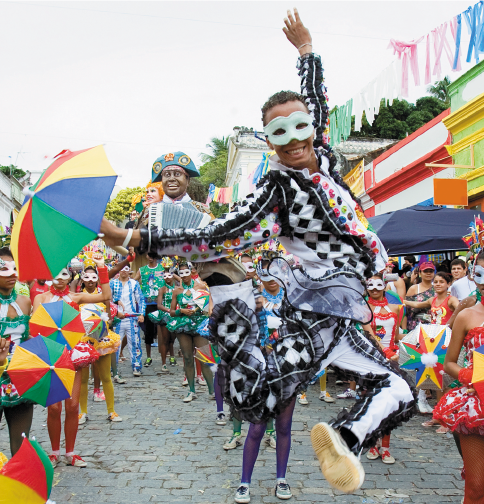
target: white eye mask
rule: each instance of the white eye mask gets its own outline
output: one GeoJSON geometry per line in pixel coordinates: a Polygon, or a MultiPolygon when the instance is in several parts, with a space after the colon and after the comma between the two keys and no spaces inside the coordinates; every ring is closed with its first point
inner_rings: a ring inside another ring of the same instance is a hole
{"type": "Polygon", "coordinates": [[[255,271],[255,270],[254,266],[252,262],[244,262],[243,265],[247,271],[247,272],[251,273],[255,271]]]}
{"type": "Polygon", "coordinates": [[[484,269],[481,265],[476,265],[474,268],[473,278],[475,282],[476,283],[481,285],[484,284],[484,269]]]}
{"type": "Polygon", "coordinates": [[[281,116],[277,117],[264,127],[264,132],[270,142],[275,145],[288,145],[293,139],[300,141],[310,138],[314,133],[313,119],[310,114],[300,111],[295,111],[287,117],[281,116]]]}
{"type": "Polygon", "coordinates": [[[367,289],[370,290],[376,290],[374,289],[381,291],[385,289],[385,285],[382,279],[371,279],[367,281],[367,289]]]}
{"type": "Polygon", "coordinates": [[[0,276],[3,276],[8,277],[13,275],[17,276],[17,271],[16,266],[14,261],[6,261],[2,259],[0,259],[0,276]]]}
{"type": "Polygon", "coordinates": [[[179,276],[182,277],[187,277],[191,275],[191,274],[190,270],[183,270],[179,272],[179,276]]]}
{"type": "Polygon", "coordinates": [[[71,277],[71,275],[67,269],[68,268],[63,268],[55,278],[55,280],[59,280],[57,279],[64,280],[69,280],[71,277]]]}
{"type": "Polygon", "coordinates": [[[89,273],[84,273],[82,278],[83,278],[84,281],[90,281],[97,282],[99,277],[98,276],[96,273],[92,272],[87,272],[89,273]]]}
{"type": "Polygon", "coordinates": [[[164,276],[165,279],[169,279],[173,278],[173,274],[169,273],[165,273],[164,276]]]}
{"type": "Polygon", "coordinates": [[[131,270],[129,266],[124,266],[126,267],[123,267],[121,271],[128,272],[132,271],[131,270]]]}

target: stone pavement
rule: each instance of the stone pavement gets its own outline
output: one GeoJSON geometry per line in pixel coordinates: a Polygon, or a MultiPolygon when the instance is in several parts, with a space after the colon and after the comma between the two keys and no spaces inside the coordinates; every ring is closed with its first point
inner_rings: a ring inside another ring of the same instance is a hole
{"type": "MultiPolygon", "coordinates": [[[[127,384],[115,385],[116,411],[124,418],[122,423],[110,424],[106,419],[105,403],[93,403],[91,387],[89,394],[89,421],[79,429],[76,450],[89,464],[87,468],[81,469],[59,465],[55,472],[51,498],[59,504],[124,503],[231,503],[240,478],[243,448],[225,452],[221,446],[231,433],[230,421],[225,427],[215,425],[215,401],[209,401],[206,387],[199,387],[199,400],[186,404],[181,400],[187,390],[180,386],[183,376],[182,359],[178,359],[178,366],[170,368],[171,374],[159,377],[155,374],[162,367],[155,348],[153,354],[159,360],[149,369],[144,368],[142,378],[133,378],[126,362],[120,365],[127,384]]],[[[452,439],[435,433],[435,428],[421,427],[422,417],[416,417],[392,434],[391,451],[397,461],[393,466],[385,465],[379,460],[371,462],[362,456],[367,479],[357,495],[345,495],[331,489],[322,476],[310,443],[310,430],[316,422],[333,418],[343,405],[351,406],[352,400],[338,400],[333,405],[318,401],[319,385],[313,385],[308,390],[309,406],[296,405],[292,430],[292,445],[287,477],[294,495],[291,502],[302,504],[326,502],[345,503],[460,503],[463,495],[463,483],[460,478],[461,461],[452,439]]],[[[251,486],[252,503],[272,503],[281,502],[274,496],[276,451],[263,445],[256,465],[251,486]]],[[[46,409],[36,405],[32,432],[47,451],[50,447],[46,426],[46,409]]],[[[5,422],[0,424],[0,450],[9,455],[5,422]]],[[[330,373],[328,390],[333,394],[343,392],[343,386],[335,385],[334,375],[330,373]]],[[[244,422],[243,434],[249,426],[244,422]]]]}

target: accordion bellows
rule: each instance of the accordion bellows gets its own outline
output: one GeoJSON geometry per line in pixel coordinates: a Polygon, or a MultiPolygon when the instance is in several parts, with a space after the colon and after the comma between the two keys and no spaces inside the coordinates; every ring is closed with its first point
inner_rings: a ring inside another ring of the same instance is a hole
{"type": "Polygon", "coordinates": [[[149,227],[155,226],[159,229],[175,229],[182,228],[191,229],[204,228],[211,220],[211,216],[198,210],[189,202],[187,203],[168,204],[166,203],[155,203],[150,206],[149,213],[149,227]]]}

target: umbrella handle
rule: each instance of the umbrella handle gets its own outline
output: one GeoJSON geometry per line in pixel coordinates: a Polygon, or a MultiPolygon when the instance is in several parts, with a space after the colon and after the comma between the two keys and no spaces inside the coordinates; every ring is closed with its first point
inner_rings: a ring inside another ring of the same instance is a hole
{"type": "Polygon", "coordinates": [[[122,255],[123,256],[127,256],[129,253],[129,251],[125,248],[121,246],[113,246],[112,248],[118,253],[122,255]]]}

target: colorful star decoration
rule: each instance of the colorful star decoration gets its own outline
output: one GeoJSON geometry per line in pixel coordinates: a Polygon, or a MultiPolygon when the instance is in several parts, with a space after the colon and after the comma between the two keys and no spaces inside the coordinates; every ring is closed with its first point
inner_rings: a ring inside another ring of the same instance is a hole
{"type": "Polygon", "coordinates": [[[416,386],[421,388],[427,380],[436,385],[438,389],[444,389],[444,372],[443,365],[447,349],[448,342],[450,341],[450,330],[447,326],[424,324],[420,324],[417,328],[404,338],[401,343],[400,362],[400,367],[409,370],[416,370],[416,386]],[[412,339],[415,343],[411,343],[412,339]]]}

